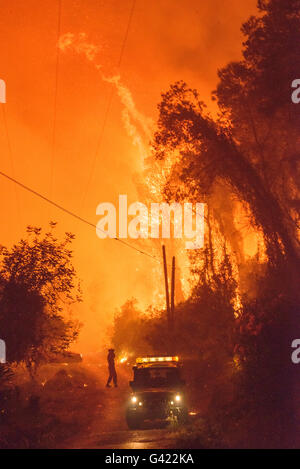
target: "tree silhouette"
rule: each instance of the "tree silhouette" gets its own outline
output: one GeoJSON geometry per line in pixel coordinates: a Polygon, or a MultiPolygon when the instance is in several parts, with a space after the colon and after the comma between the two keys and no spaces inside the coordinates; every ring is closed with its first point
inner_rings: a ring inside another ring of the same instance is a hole
{"type": "Polygon", "coordinates": [[[78,335],[79,325],[74,321],[66,318],[63,313],[64,309],[73,303],[81,300],[79,285],[75,286],[76,278],[76,273],[72,263],[72,252],[69,247],[74,236],[67,232],[65,238],[61,243],[52,235],[55,224],[51,223],[49,232],[43,234],[41,228],[27,227],[28,238],[14,245],[11,249],[1,247],[1,268],[0,272],[1,280],[0,303],[0,329],[7,346],[7,362],[25,362],[29,371],[33,376],[37,366],[51,355],[65,350],[78,335]]]}
{"type": "MultiPolygon", "coordinates": [[[[272,425],[280,442],[291,440],[294,410],[291,401],[291,391],[296,382],[296,370],[291,368],[289,353],[291,340],[299,330],[299,269],[300,265],[299,218],[300,195],[299,180],[299,139],[300,109],[291,102],[291,82],[299,76],[300,58],[297,48],[300,38],[300,0],[259,0],[258,4],[259,14],[249,19],[242,27],[244,37],[242,61],[231,63],[219,71],[219,82],[213,96],[218,106],[218,116],[213,118],[207,111],[198,91],[191,88],[183,81],[176,82],[164,93],[158,106],[159,114],[153,145],[154,154],[157,160],[165,160],[172,165],[163,192],[167,200],[203,201],[208,203],[206,248],[202,251],[191,255],[193,272],[205,272],[200,278],[199,295],[195,300],[202,308],[193,307],[194,313],[206,318],[209,325],[210,313],[218,303],[219,290],[210,296],[210,305],[205,306],[205,290],[222,271],[221,253],[213,238],[217,231],[222,233],[225,246],[231,243],[230,261],[234,261],[235,249],[242,250],[237,238],[233,240],[230,233],[234,224],[234,203],[238,202],[249,215],[252,228],[263,235],[265,257],[246,261],[243,252],[239,252],[238,290],[243,286],[240,309],[235,320],[229,315],[231,335],[240,364],[240,392],[243,396],[244,407],[255,408],[258,416],[257,427],[268,412],[267,436],[272,425]],[[220,209],[220,201],[226,199],[226,217],[220,209]],[[250,291],[251,281],[254,288],[250,291]]],[[[188,312],[196,290],[182,311],[187,329],[194,336],[198,318],[191,319],[188,312]]],[[[225,308],[220,307],[219,318],[225,308]]]]}
{"type": "Polygon", "coordinates": [[[208,114],[197,90],[191,89],[185,82],[177,82],[163,95],[160,103],[158,124],[153,146],[157,159],[176,152],[176,157],[165,192],[167,198],[195,198],[206,201],[215,189],[222,184],[249,209],[252,216],[252,224],[263,232],[270,262],[277,264],[288,260],[295,273],[299,267],[299,199],[298,134],[300,114],[291,100],[291,82],[297,75],[300,65],[300,60],[297,47],[300,37],[300,10],[299,1],[270,0],[257,2],[261,14],[248,20],[242,27],[245,38],[242,61],[231,63],[219,72],[220,81],[213,95],[219,106],[219,115],[215,120],[208,114]]]}

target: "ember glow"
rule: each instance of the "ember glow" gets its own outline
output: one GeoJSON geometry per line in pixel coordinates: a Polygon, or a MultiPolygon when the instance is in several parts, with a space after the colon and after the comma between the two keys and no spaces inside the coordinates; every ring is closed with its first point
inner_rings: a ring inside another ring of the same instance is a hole
{"type": "Polygon", "coordinates": [[[127,362],[128,358],[127,356],[124,356],[120,358],[119,361],[120,363],[124,363],[127,362]]]}

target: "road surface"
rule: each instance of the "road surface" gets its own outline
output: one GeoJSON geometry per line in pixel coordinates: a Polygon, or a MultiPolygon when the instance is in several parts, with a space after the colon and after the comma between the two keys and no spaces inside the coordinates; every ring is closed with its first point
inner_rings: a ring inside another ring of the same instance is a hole
{"type": "Polygon", "coordinates": [[[154,426],[151,424],[146,424],[144,428],[139,430],[129,430],[125,420],[125,405],[130,393],[128,382],[130,378],[130,373],[125,369],[119,371],[119,388],[105,388],[105,376],[106,372],[105,368],[93,367],[93,371],[99,376],[99,401],[96,405],[94,418],[89,427],[84,429],[72,439],[62,442],[60,448],[75,449],[145,449],[143,448],[153,449],[176,448],[176,434],[175,430],[162,424],[154,426]]]}

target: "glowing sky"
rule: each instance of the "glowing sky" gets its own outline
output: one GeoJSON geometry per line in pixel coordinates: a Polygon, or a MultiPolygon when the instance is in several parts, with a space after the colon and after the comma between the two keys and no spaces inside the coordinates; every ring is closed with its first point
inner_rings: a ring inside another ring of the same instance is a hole
{"type": "MultiPolygon", "coordinates": [[[[138,200],[135,179],[142,166],[141,155],[124,124],[124,107],[115,85],[103,80],[95,65],[101,64],[101,71],[107,77],[119,75],[122,83],[131,94],[137,111],[143,116],[155,120],[161,92],[167,89],[171,82],[182,79],[198,89],[203,100],[209,100],[217,81],[217,69],[240,57],[242,37],[240,30],[241,23],[256,11],[256,0],[204,0],[137,0],[126,42],[124,42],[132,0],[61,0],[61,14],[60,33],[78,37],[83,34],[87,42],[97,46],[97,58],[92,62],[72,48],[59,52],[57,86],[56,79],[58,21],[58,0],[11,0],[7,2],[0,0],[0,38],[1,50],[0,77],[7,83],[7,103],[5,108],[8,136],[5,129],[2,108],[0,118],[1,169],[31,187],[97,224],[96,207],[100,202],[117,202],[119,194],[127,194],[131,202],[138,200]],[[103,128],[108,101],[112,92],[112,102],[103,128]],[[91,168],[98,148],[96,164],[90,183],[91,168]],[[53,135],[55,99],[57,89],[55,131],[53,135]],[[122,63],[118,64],[123,45],[122,63]]],[[[27,224],[44,226],[51,219],[59,222],[59,232],[71,231],[76,234],[74,262],[83,281],[84,302],[75,312],[85,324],[77,348],[84,350],[96,350],[102,346],[101,342],[115,310],[129,298],[136,297],[143,307],[150,303],[157,288],[157,264],[112,240],[98,240],[94,230],[52,207],[1,178],[1,224],[0,243],[9,245],[23,236],[27,224]]],[[[150,239],[143,244],[146,250],[152,244],[150,239]]]]}

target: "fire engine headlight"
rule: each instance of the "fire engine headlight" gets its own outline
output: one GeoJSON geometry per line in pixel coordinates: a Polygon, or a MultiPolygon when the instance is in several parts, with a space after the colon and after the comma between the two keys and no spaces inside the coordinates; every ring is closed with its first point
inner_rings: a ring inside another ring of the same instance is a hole
{"type": "Polygon", "coordinates": [[[181,400],[181,397],[178,393],[175,397],[175,401],[178,402],[182,401],[181,400]]]}
{"type": "Polygon", "coordinates": [[[137,398],[138,397],[134,396],[131,398],[131,401],[134,405],[137,401],[137,398]]]}

